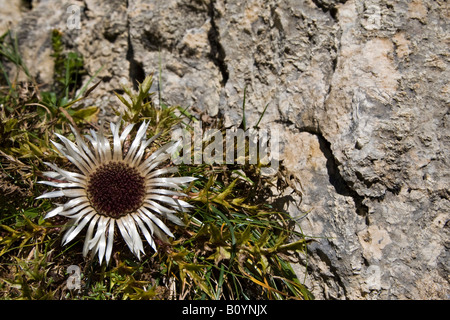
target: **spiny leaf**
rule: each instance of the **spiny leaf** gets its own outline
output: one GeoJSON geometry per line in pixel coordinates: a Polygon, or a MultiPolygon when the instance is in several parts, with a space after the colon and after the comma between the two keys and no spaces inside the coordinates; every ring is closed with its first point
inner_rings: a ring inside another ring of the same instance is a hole
{"type": "Polygon", "coordinates": [[[95,106],[93,106],[89,107],[83,108],[74,112],[72,116],[76,122],[95,122],[95,118],[96,119],[99,112],[99,108],[95,106]]]}
{"type": "Polygon", "coordinates": [[[220,261],[225,260],[229,260],[231,257],[231,250],[229,247],[223,246],[219,246],[216,248],[216,252],[207,258],[207,259],[212,260],[214,260],[215,265],[218,265],[220,261]]]}
{"type": "Polygon", "coordinates": [[[129,109],[132,109],[132,107],[130,103],[121,95],[114,91],[114,93],[119,100],[129,109]]]}

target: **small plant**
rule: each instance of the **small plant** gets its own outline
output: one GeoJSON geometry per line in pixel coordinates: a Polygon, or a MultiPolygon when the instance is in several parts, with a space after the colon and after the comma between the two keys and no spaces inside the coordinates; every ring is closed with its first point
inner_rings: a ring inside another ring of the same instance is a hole
{"type": "MultiPolygon", "coordinates": [[[[278,211],[265,201],[265,192],[270,183],[260,174],[263,164],[225,165],[178,165],[179,175],[197,178],[183,190],[193,208],[177,215],[185,225],[175,225],[165,218],[174,236],[167,242],[155,240],[156,252],[145,243],[145,254],[139,259],[126,248],[127,243],[119,237],[115,237],[109,265],[101,263],[95,258],[82,258],[84,236],[78,236],[65,246],[61,246],[62,228],[69,220],[57,216],[44,220],[45,214],[55,208],[48,199],[35,199],[47,189],[35,183],[46,169],[42,162],[57,163],[60,168],[70,171],[74,168],[58,154],[50,143],[54,133],[68,136],[68,141],[76,137],[69,132],[69,123],[83,134],[95,118],[97,108],[73,109],[74,104],[92,91],[86,87],[76,94],[82,72],[82,58],[64,52],[61,34],[55,31],[53,37],[56,82],[48,94],[39,92],[31,78],[26,96],[22,91],[24,87],[4,75],[0,98],[0,127],[1,187],[15,197],[2,198],[0,222],[0,271],[4,280],[0,283],[0,297],[4,299],[264,299],[313,299],[312,295],[296,276],[291,266],[291,262],[302,262],[307,252],[307,244],[311,241],[302,234],[288,215],[278,211]],[[80,288],[72,289],[67,286],[67,268],[72,265],[80,267],[80,288]]],[[[147,138],[159,135],[155,142],[157,147],[169,142],[171,132],[177,125],[189,130],[192,117],[187,110],[162,103],[154,104],[151,90],[153,77],[149,75],[138,87],[137,92],[123,87],[124,95],[116,94],[124,108],[115,111],[122,119],[123,125],[136,124],[134,131],[145,121],[147,138]]],[[[0,52],[0,56],[26,70],[10,35],[1,39],[8,55],[0,52]]],[[[131,148],[132,141],[124,139],[125,148],[131,148]]]]}
{"type": "Polygon", "coordinates": [[[162,134],[165,141],[170,138],[171,129],[182,122],[184,120],[175,112],[181,108],[175,106],[170,107],[162,103],[160,107],[157,107],[152,100],[154,93],[150,92],[153,82],[153,75],[146,77],[142,83],[138,84],[138,89],[137,93],[132,92],[131,88],[123,87],[125,95],[121,95],[116,92],[114,93],[122,103],[124,108],[123,110],[116,110],[113,108],[117,116],[121,116],[126,123],[137,123],[144,120],[149,121],[150,125],[149,127],[151,135],[162,134]]]}

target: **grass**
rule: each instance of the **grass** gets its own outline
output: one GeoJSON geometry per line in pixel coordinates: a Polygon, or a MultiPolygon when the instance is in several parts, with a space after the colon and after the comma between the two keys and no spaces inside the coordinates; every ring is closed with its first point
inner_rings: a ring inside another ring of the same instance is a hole
{"type": "MultiPolygon", "coordinates": [[[[60,167],[71,165],[53,151],[49,143],[56,132],[70,137],[69,124],[75,125],[82,131],[91,128],[96,121],[98,110],[94,107],[73,107],[96,87],[80,88],[80,78],[84,75],[82,58],[76,52],[66,52],[60,32],[55,30],[52,35],[55,64],[55,80],[48,91],[42,93],[22,61],[14,36],[9,32],[0,39],[0,66],[3,72],[0,94],[0,192],[0,299],[78,299],[82,300],[155,299],[313,299],[312,295],[296,276],[291,266],[292,262],[302,262],[307,253],[307,244],[311,241],[296,229],[295,223],[287,214],[275,210],[266,199],[270,185],[261,174],[261,164],[229,165],[179,165],[180,176],[194,176],[199,178],[185,190],[195,208],[183,216],[186,227],[172,226],[175,237],[170,244],[159,243],[159,250],[156,254],[147,246],[147,254],[140,261],[131,254],[123,241],[116,236],[112,261],[109,266],[82,257],[83,236],[77,238],[65,247],[61,246],[62,231],[66,222],[63,218],[42,219],[54,204],[48,200],[35,200],[43,191],[43,187],[36,184],[41,171],[45,170],[43,161],[57,162],[60,167]],[[78,266],[80,271],[80,289],[70,289],[68,285],[71,276],[68,272],[69,266],[78,266]],[[12,66],[18,70],[14,78],[9,78],[7,70],[12,66]],[[19,71],[24,73],[28,81],[21,83],[17,82],[19,71]]],[[[139,86],[137,92],[124,88],[124,96],[116,95],[124,106],[120,113],[124,122],[135,123],[150,120],[148,135],[161,134],[157,145],[170,140],[170,133],[174,126],[185,125],[188,129],[193,117],[187,109],[166,105],[160,94],[157,106],[153,101],[152,79],[150,75],[139,86]]]]}

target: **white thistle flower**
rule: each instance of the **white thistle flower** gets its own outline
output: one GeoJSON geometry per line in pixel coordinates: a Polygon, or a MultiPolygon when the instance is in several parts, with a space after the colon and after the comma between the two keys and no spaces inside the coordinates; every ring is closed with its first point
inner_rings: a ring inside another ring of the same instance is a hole
{"type": "Polygon", "coordinates": [[[170,142],[148,156],[145,149],[154,141],[156,136],[146,140],[147,122],[141,125],[128,151],[124,154],[123,145],[134,125],[127,125],[119,135],[120,121],[116,124],[110,123],[113,139],[112,147],[100,128],[99,133],[91,129],[90,134],[85,136],[88,142],[75,130],[71,127],[76,139],[75,143],[58,134],[57,135],[64,145],[52,141],[58,151],[77,167],[80,172],[72,172],[64,170],[50,163],[44,163],[54,170],[43,174],[51,180],[38,182],[60,189],[40,195],[37,199],[64,197],[71,198],[66,204],[59,205],[44,217],[48,218],[58,215],[71,218],[70,226],[63,237],[63,245],[67,244],[77,236],[86,225],[87,229],[83,250],[84,257],[90,250],[94,256],[97,252],[100,263],[105,259],[108,265],[112,253],[114,234],[117,227],[130,250],[139,258],[144,249],[140,231],[152,248],[157,251],[153,236],[167,242],[167,236],[173,237],[172,233],[159,217],[163,217],[178,225],[183,225],[182,220],[175,215],[176,211],[186,212],[191,205],[178,198],[187,196],[180,192],[180,186],[196,179],[191,177],[160,177],[177,171],[176,167],[157,169],[159,165],[169,159],[178,146],[178,143],[170,142]]]}

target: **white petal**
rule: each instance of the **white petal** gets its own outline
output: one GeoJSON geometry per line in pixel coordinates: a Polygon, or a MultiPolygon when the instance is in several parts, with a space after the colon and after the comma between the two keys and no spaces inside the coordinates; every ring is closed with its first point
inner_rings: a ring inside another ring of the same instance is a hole
{"type": "Polygon", "coordinates": [[[78,223],[78,221],[77,221],[78,225],[75,228],[73,227],[65,234],[62,241],[63,241],[63,245],[65,245],[76,237],[78,234],[85,226],[91,219],[95,214],[95,213],[91,212],[93,213],[88,214],[82,218],[81,222],[78,223]]]}
{"type": "Polygon", "coordinates": [[[146,207],[156,212],[164,217],[168,219],[172,222],[178,225],[183,226],[185,225],[183,221],[180,218],[173,214],[173,213],[177,212],[176,211],[166,208],[155,202],[151,200],[146,200],[145,203],[148,204],[146,207]]]}
{"type": "Polygon", "coordinates": [[[149,207],[153,210],[160,214],[167,213],[175,213],[176,211],[165,207],[156,202],[149,199],[145,199],[144,202],[145,203],[149,205],[146,207],[149,207]]]}
{"type": "Polygon", "coordinates": [[[154,160],[156,161],[151,162],[143,169],[139,169],[143,176],[146,176],[155,168],[161,164],[161,162],[154,160]]]}
{"type": "Polygon", "coordinates": [[[153,235],[155,236],[164,242],[168,243],[168,239],[166,235],[162,232],[160,228],[155,225],[151,220],[142,210],[138,210],[139,216],[147,225],[151,231],[152,237],[153,235]]]}
{"type": "Polygon", "coordinates": [[[154,182],[153,181],[154,180],[149,180],[153,182],[150,183],[147,184],[147,187],[164,187],[171,188],[177,190],[181,190],[181,186],[180,188],[177,184],[166,182],[154,182]]]}
{"type": "MultiPolygon", "coordinates": [[[[66,148],[66,152],[65,156],[82,171],[86,174],[91,170],[92,170],[91,166],[85,161],[81,155],[85,152],[77,146],[72,142],[63,136],[56,133],[60,140],[64,142],[66,148]]],[[[52,141],[52,142],[58,149],[58,144],[52,141]]]]}
{"type": "Polygon", "coordinates": [[[65,148],[64,148],[59,144],[53,141],[51,141],[60,152],[63,153],[66,158],[75,165],[86,175],[88,171],[89,173],[90,168],[88,164],[84,161],[80,155],[82,151],[79,150],[77,146],[72,146],[70,141],[66,138],[60,135],[56,134],[60,139],[61,140],[65,142],[65,148]]]}
{"type": "Polygon", "coordinates": [[[110,123],[111,129],[113,136],[113,160],[122,160],[122,144],[121,144],[119,135],[120,121],[119,122],[117,125],[117,126],[113,123],[112,122],[110,123]]]}
{"type": "Polygon", "coordinates": [[[86,179],[86,177],[85,176],[78,173],[68,171],[61,169],[54,165],[50,163],[46,162],[43,163],[50,167],[57,172],[62,176],[66,178],[68,181],[73,182],[84,183],[86,179]]]}
{"type": "Polygon", "coordinates": [[[171,196],[187,197],[187,195],[181,192],[164,189],[149,189],[148,193],[159,194],[171,196]]]}
{"type": "Polygon", "coordinates": [[[175,237],[174,236],[166,225],[158,218],[147,209],[145,207],[141,207],[138,211],[140,210],[143,213],[149,218],[162,230],[168,235],[171,237],[175,237]]]}
{"type": "Polygon", "coordinates": [[[133,162],[133,158],[136,152],[138,147],[141,143],[142,139],[145,138],[146,131],[148,127],[148,124],[144,121],[138,130],[136,136],[133,141],[125,158],[126,163],[127,162],[133,162]]]}
{"type": "Polygon", "coordinates": [[[110,259],[113,247],[114,233],[115,220],[114,219],[110,219],[109,223],[108,234],[108,240],[106,248],[105,259],[106,259],[106,263],[109,264],[110,259]]]}
{"type": "Polygon", "coordinates": [[[116,128],[116,124],[114,122],[110,122],[110,125],[111,131],[113,134],[114,136],[116,129],[117,127],[117,132],[119,130],[120,126],[120,121],[117,125],[117,126],[116,128]]]}
{"type": "MultiPolygon", "coordinates": [[[[133,165],[135,165],[140,162],[145,152],[146,148],[160,136],[162,132],[160,132],[144,142],[144,141],[142,142],[138,152],[137,153],[133,161],[133,165]]],[[[153,154],[149,156],[151,157],[150,158],[154,155],[153,154]]]]}
{"type": "Polygon", "coordinates": [[[130,125],[126,126],[122,132],[121,136],[120,137],[120,143],[123,144],[123,143],[133,128],[135,124],[128,124],[130,125]]]}
{"type": "Polygon", "coordinates": [[[75,218],[80,215],[83,215],[87,213],[92,211],[95,212],[93,208],[88,204],[87,205],[83,204],[81,205],[76,207],[68,211],[64,211],[59,215],[64,216],[70,218],[75,218]]]}
{"type": "Polygon", "coordinates": [[[62,155],[66,156],[67,152],[66,148],[63,145],[56,142],[52,140],[50,140],[51,142],[62,155]]]}
{"type": "Polygon", "coordinates": [[[155,171],[154,171],[145,177],[148,178],[153,178],[153,177],[169,173],[174,173],[178,171],[178,168],[176,167],[171,167],[167,168],[159,169],[155,171]]]}
{"type": "Polygon", "coordinates": [[[188,203],[184,201],[179,199],[175,199],[161,195],[151,194],[150,194],[146,196],[146,199],[151,199],[167,203],[171,205],[172,207],[176,208],[180,211],[186,212],[187,210],[184,208],[189,208],[194,207],[188,203]]]}
{"type": "MultiPolygon", "coordinates": [[[[67,150],[70,150],[75,152],[78,154],[79,154],[83,151],[79,150],[78,146],[68,139],[60,134],[56,133],[55,134],[64,144],[67,150]]],[[[56,144],[56,143],[52,141],[52,143],[56,144]]]]}
{"type": "Polygon", "coordinates": [[[85,258],[89,250],[89,243],[91,242],[93,234],[94,229],[96,225],[96,224],[100,217],[99,215],[95,215],[93,219],[91,220],[90,224],[86,233],[86,235],[83,248],[83,255],[85,258]]]}
{"type": "Polygon", "coordinates": [[[128,233],[127,229],[123,223],[123,218],[119,218],[121,219],[117,219],[116,222],[118,226],[120,232],[123,238],[131,251],[134,252],[134,245],[132,239],[128,233]]]}
{"type": "MultiPolygon", "coordinates": [[[[167,143],[155,151],[151,154],[149,156],[142,164],[141,162],[141,168],[143,168],[147,166],[157,158],[158,158],[158,156],[164,155],[166,154],[166,150],[169,149],[172,144],[173,143],[167,143]]],[[[150,140],[152,142],[158,137],[162,134],[160,133],[156,134],[158,135],[153,136],[150,140]]],[[[145,142],[148,143],[149,141],[145,142]]]]}
{"type": "Polygon", "coordinates": [[[101,264],[103,260],[105,254],[107,242],[106,244],[106,222],[109,220],[111,220],[110,218],[102,217],[101,216],[101,220],[102,218],[106,220],[104,223],[104,227],[105,225],[103,232],[101,232],[99,241],[97,245],[98,255],[99,259],[99,263],[101,264]]]}
{"type": "Polygon", "coordinates": [[[102,126],[100,126],[100,129],[97,136],[97,140],[99,151],[100,156],[102,161],[107,161],[111,160],[111,149],[110,144],[108,140],[104,135],[102,126]]]}
{"type": "Polygon", "coordinates": [[[67,210],[83,203],[88,202],[89,202],[89,199],[86,197],[77,197],[79,198],[75,198],[69,201],[63,205],[65,211],[66,210],[67,210]]]}
{"type": "Polygon", "coordinates": [[[102,160],[102,156],[100,155],[97,138],[95,131],[91,130],[90,129],[91,135],[85,135],[85,138],[90,142],[91,146],[91,150],[95,153],[94,156],[98,161],[100,161],[102,160]]]}
{"type": "Polygon", "coordinates": [[[141,143],[141,146],[140,146],[138,151],[135,156],[131,164],[132,166],[136,166],[136,164],[140,162],[144,154],[146,149],[148,146],[148,145],[154,140],[150,139],[146,141],[141,143]]]}
{"type": "Polygon", "coordinates": [[[148,182],[153,183],[166,183],[181,184],[185,184],[195,180],[197,180],[197,178],[191,177],[163,177],[159,178],[153,178],[148,182]]]}
{"type": "Polygon", "coordinates": [[[43,176],[48,177],[52,179],[63,180],[64,177],[60,174],[61,173],[50,171],[46,171],[48,172],[42,172],[43,176]]]}
{"type": "Polygon", "coordinates": [[[150,164],[154,161],[157,161],[158,156],[167,154],[165,152],[165,151],[170,148],[172,144],[171,143],[167,143],[169,144],[166,144],[154,152],[139,166],[139,170],[142,171],[146,170],[150,164]]]}
{"type": "Polygon", "coordinates": [[[135,225],[133,221],[130,223],[128,215],[116,220],[116,221],[120,231],[122,235],[130,250],[140,259],[140,251],[141,247],[143,252],[143,246],[138,233],[135,225]],[[138,242],[136,241],[140,241],[140,247],[138,242]]]}
{"type": "Polygon", "coordinates": [[[85,153],[81,153],[81,155],[86,161],[90,166],[92,168],[94,168],[98,163],[97,158],[96,158],[83,140],[80,134],[71,126],[70,126],[72,131],[74,134],[76,138],[77,144],[81,147],[84,152],[85,153]]]}
{"type": "Polygon", "coordinates": [[[63,213],[63,206],[60,206],[56,208],[46,214],[45,219],[47,219],[57,215],[61,213],[62,211],[63,213]]]}
{"type": "Polygon", "coordinates": [[[52,192],[44,193],[44,194],[36,198],[36,199],[53,198],[58,197],[62,197],[64,196],[64,192],[62,191],[54,191],[52,192]]]}
{"type": "Polygon", "coordinates": [[[132,238],[134,250],[135,255],[140,259],[140,252],[144,252],[142,240],[141,239],[139,233],[137,229],[134,220],[128,215],[123,217],[124,224],[127,228],[130,236],[132,238]]]}
{"type": "MultiPolygon", "coordinates": [[[[151,235],[148,230],[145,226],[142,221],[139,217],[141,215],[132,215],[134,219],[137,223],[140,229],[150,246],[156,251],[157,251],[155,243],[151,235]]],[[[153,233],[153,228],[150,228],[150,232],[153,233]]]]}
{"type": "MultiPolygon", "coordinates": [[[[146,175],[153,170],[153,169],[161,164],[161,162],[163,162],[167,160],[171,157],[171,154],[167,153],[164,153],[160,154],[145,165],[141,165],[140,168],[141,172],[142,170],[143,175],[146,175]]],[[[169,144],[168,147],[170,147],[169,144]]],[[[146,162],[148,160],[147,158],[146,162]]]]}
{"type": "Polygon", "coordinates": [[[86,196],[86,190],[84,189],[66,189],[62,191],[64,195],[64,196],[73,198],[77,197],[81,197],[86,196]]]}
{"type": "Polygon", "coordinates": [[[95,246],[95,250],[93,251],[97,251],[99,242],[101,238],[102,234],[104,234],[106,230],[106,223],[108,218],[103,217],[105,216],[100,216],[100,219],[97,224],[97,229],[95,235],[89,242],[88,246],[89,250],[93,249],[95,246]]]}
{"type": "Polygon", "coordinates": [[[84,186],[79,183],[75,183],[57,182],[49,181],[41,180],[43,181],[38,181],[37,183],[46,185],[58,188],[71,188],[78,187],[82,187],[84,186]]]}

